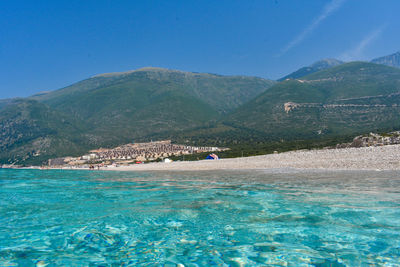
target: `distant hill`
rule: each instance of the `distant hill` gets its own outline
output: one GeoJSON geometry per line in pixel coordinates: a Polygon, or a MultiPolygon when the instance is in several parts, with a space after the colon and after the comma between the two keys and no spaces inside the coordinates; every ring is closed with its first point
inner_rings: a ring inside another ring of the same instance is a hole
{"type": "Polygon", "coordinates": [[[335,59],[325,59],[318,61],[309,66],[300,68],[300,69],[290,74],[285,76],[278,80],[279,81],[283,81],[287,79],[297,79],[310,74],[326,69],[337,66],[344,63],[345,62],[335,59]]]}
{"type": "Polygon", "coordinates": [[[38,94],[26,99],[0,102],[0,129],[8,139],[4,139],[0,156],[0,162],[8,162],[11,157],[28,162],[61,155],[83,153],[89,148],[108,147],[127,143],[133,140],[146,140],[152,135],[186,130],[220,118],[266,90],[276,82],[255,77],[237,76],[225,76],[177,71],[157,68],[145,68],[134,71],[98,75],[59,90],[38,94]],[[41,140],[45,140],[46,149],[40,147],[41,140]],[[29,150],[28,158],[21,155],[29,150]],[[40,149],[40,158],[37,154],[40,149]]]}
{"type": "Polygon", "coordinates": [[[225,124],[230,125],[236,128],[248,129],[273,139],[290,139],[315,138],[331,136],[337,136],[381,129],[400,128],[400,70],[394,68],[381,65],[363,62],[352,62],[317,72],[301,78],[301,80],[287,80],[275,85],[255,99],[239,108],[225,119],[225,124]]]}
{"type": "Polygon", "coordinates": [[[394,67],[400,68],[400,51],[393,54],[386,56],[381,57],[374,59],[371,61],[372,63],[381,64],[394,67]]]}

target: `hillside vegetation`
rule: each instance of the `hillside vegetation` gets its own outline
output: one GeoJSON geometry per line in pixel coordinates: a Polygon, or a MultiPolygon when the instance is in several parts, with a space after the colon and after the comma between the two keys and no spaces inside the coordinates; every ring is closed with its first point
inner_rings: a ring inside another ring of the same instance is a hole
{"type": "Polygon", "coordinates": [[[323,69],[296,79],[287,79],[278,83],[259,78],[239,76],[223,76],[211,74],[191,73],[154,68],[147,68],[129,72],[98,75],[59,90],[41,94],[25,99],[0,101],[0,126],[2,137],[0,143],[0,162],[7,163],[13,162],[31,164],[36,164],[53,157],[82,154],[93,148],[112,147],[134,141],[144,141],[168,139],[185,144],[230,147],[230,151],[221,153],[222,157],[244,156],[297,149],[328,146],[350,141],[355,135],[371,132],[380,132],[400,129],[400,69],[366,62],[351,62],[323,69]]]}
{"type": "Polygon", "coordinates": [[[352,62],[314,73],[304,77],[300,80],[290,80],[284,81],[274,86],[255,99],[239,108],[224,121],[236,127],[252,129],[271,138],[316,138],[322,136],[335,136],[351,134],[385,128],[390,129],[400,127],[399,109],[400,79],[400,70],[386,66],[363,62],[352,62]]]}
{"type": "Polygon", "coordinates": [[[222,153],[221,157],[229,157],[245,155],[253,155],[298,149],[305,149],[329,146],[334,146],[339,143],[350,142],[356,135],[371,132],[379,132],[400,129],[400,70],[386,66],[363,62],[352,62],[317,72],[296,80],[292,79],[278,83],[248,103],[240,107],[219,121],[202,128],[198,128],[188,132],[171,134],[170,137],[180,142],[187,140],[194,144],[206,144],[232,147],[232,150],[222,153]]]}
{"type": "Polygon", "coordinates": [[[33,100],[20,99],[11,102],[0,111],[0,157],[3,163],[39,163],[50,157],[55,157],[61,155],[68,155],[87,150],[89,146],[88,139],[84,134],[85,130],[84,123],[60,113],[43,104],[33,100]]]}
{"type": "Polygon", "coordinates": [[[3,119],[2,133],[9,138],[3,140],[4,145],[0,158],[0,162],[40,160],[48,157],[84,153],[90,148],[110,147],[138,140],[148,140],[151,135],[182,131],[200,126],[211,121],[215,121],[269,88],[275,82],[255,77],[235,76],[223,76],[211,74],[192,73],[155,68],[147,68],[129,72],[98,75],[59,90],[33,96],[29,99],[21,100],[24,105],[18,102],[6,101],[0,108],[0,115],[3,119]],[[46,149],[42,149],[41,140],[46,139],[46,149]],[[69,122],[69,127],[64,126],[64,122],[69,122]]]}

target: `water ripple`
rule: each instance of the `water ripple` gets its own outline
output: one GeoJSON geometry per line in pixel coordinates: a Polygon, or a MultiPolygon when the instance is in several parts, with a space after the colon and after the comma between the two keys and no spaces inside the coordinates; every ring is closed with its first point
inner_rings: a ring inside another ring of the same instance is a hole
{"type": "Polygon", "coordinates": [[[0,170],[0,266],[107,266],[111,265],[134,266],[140,265],[189,266],[263,266],[267,265],[318,266],[350,266],[379,265],[396,266],[400,260],[400,175],[396,172],[258,172],[126,173],[70,171],[0,170]]]}

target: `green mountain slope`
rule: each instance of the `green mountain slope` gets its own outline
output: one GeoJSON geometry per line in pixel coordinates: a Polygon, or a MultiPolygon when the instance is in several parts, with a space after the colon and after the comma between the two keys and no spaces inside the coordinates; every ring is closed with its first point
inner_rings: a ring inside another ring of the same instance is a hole
{"type": "Polygon", "coordinates": [[[155,135],[164,136],[172,132],[181,132],[214,121],[268,89],[275,82],[259,78],[239,76],[224,76],[209,74],[191,73],[154,68],[147,68],[123,73],[113,73],[98,75],[59,90],[37,94],[27,99],[15,100],[5,100],[0,102],[0,123],[3,136],[0,157],[1,162],[20,161],[33,162],[52,157],[81,153],[93,148],[123,144],[135,140],[147,140],[155,135]]]}
{"type": "Polygon", "coordinates": [[[220,113],[227,113],[253,98],[274,84],[274,81],[264,79],[255,77],[239,76],[225,76],[203,73],[195,73],[178,71],[159,68],[143,68],[134,71],[115,73],[101,74],[59,90],[32,97],[35,99],[53,106],[59,105],[65,101],[89,92],[93,94],[96,91],[109,89],[114,90],[113,93],[117,98],[119,96],[115,94],[136,94],[140,91],[144,92],[148,92],[153,95],[160,95],[172,91],[179,94],[193,97],[211,106],[220,113]]]}
{"type": "Polygon", "coordinates": [[[275,85],[255,99],[236,110],[225,120],[225,124],[242,129],[250,129],[259,135],[272,139],[291,139],[316,138],[345,135],[374,130],[400,128],[400,70],[386,66],[362,62],[352,62],[308,75],[299,80],[288,80],[275,85]]]}
{"type": "Polygon", "coordinates": [[[142,139],[152,134],[177,130],[183,130],[198,126],[211,120],[215,120],[253,98],[270,87],[274,82],[260,78],[239,76],[223,76],[207,74],[192,73],[155,68],[146,68],[129,72],[104,74],[96,76],[60,90],[32,97],[63,113],[72,115],[80,120],[84,120],[89,127],[91,132],[97,134],[100,143],[107,146],[127,142],[133,139],[142,139]]]}
{"type": "Polygon", "coordinates": [[[283,81],[287,79],[297,79],[316,72],[334,67],[344,63],[344,62],[339,60],[333,59],[324,59],[319,61],[318,61],[311,65],[306,67],[301,68],[298,70],[290,74],[285,76],[278,80],[279,81],[283,81]]]}
{"type": "Polygon", "coordinates": [[[366,62],[351,62],[315,72],[298,79],[289,79],[273,85],[271,81],[250,77],[190,73],[150,68],[130,72],[105,74],[96,76],[60,90],[33,96],[29,99],[0,101],[1,150],[0,162],[38,162],[47,158],[83,153],[92,148],[122,144],[133,141],[168,138],[180,142],[234,147],[226,156],[230,156],[247,151],[244,155],[264,153],[270,151],[309,147],[311,140],[321,146],[334,143],[341,138],[371,131],[382,131],[400,128],[400,69],[366,62]]]}
{"type": "Polygon", "coordinates": [[[394,67],[400,68],[400,51],[393,54],[386,56],[381,57],[374,59],[371,61],[372,63],[381,64],[394,67]]]}
{"type": "Polygon", "coordinates": [[[113,73],[98,75],[60,90],[33,97],[35,99],[46,104],[62,113],[71,115],[86,122],[90,129],[90,133],[95,133],[100,144],[107,146],[124,143],[134,139],[139,140],[147,137],[152,134],[193,128],[211,120],[215,120],[253,98],[270,87],[274,82],[259,78],[239,76],[224,76],[209,74],[193,73],[154,68],[144,68],[139,70],[121,73],[113,73]]]}
{"type": "Polygon", "coordinates": [[[0,113],[0,163],[39,163],[48,158],[63,155],[75,154],[83,152],[89,147],[88,139],[83,136],[85,128],[83,123],[62,114],[39,102],[32,100],[19,99],[11,102],[2,109],[0,113]]]}

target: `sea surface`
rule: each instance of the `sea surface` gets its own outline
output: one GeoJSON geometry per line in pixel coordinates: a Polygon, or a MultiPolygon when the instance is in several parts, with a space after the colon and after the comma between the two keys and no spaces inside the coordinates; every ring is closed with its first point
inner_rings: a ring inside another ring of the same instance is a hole
{"type": "Polygon", "coordinates": [[[294,170],[194,172],[117,172],[50,170],[14,170],[0,169],[0,266],[400,266],[400,172],[358,171],[298,171],[294,170]]]}

